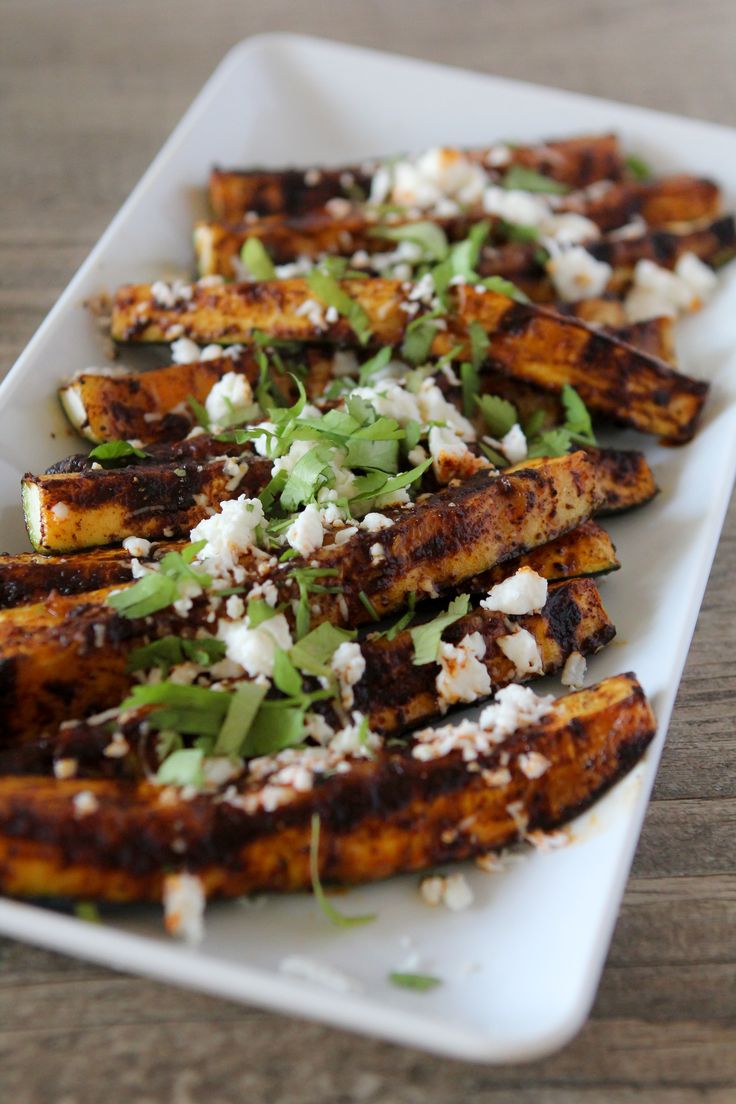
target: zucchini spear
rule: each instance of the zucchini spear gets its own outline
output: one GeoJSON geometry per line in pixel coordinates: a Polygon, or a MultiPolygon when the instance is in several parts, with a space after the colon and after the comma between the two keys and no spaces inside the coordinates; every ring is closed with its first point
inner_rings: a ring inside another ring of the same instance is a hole
{"type": "MultiPolygon", "coordinates": [[[[482,472],[459,486],[440,491],[400,513],[393,525],[380,534],[385,559],[375,562],[370,550],[375,541],[374,534],[361,532],[342,545],[322,547],[306,563],[298,558],[273,568],[271,575],[280,599],[290,605],[300,594],[294,567],[330,569],[330,594],[321,594],[312,611],[312,625],[325,621],[352,628],[401,609],[411,593],[433,597],[567,532],[589,518],[601,503],[594,463],[581,451],[505,475],[482,472]]],[[[0,612],[0,706],[6,721],[0,742],[57,725],[61,720],[114,704],[119,697],[127,652],[145,638],[190,632],[209,624],[210,605],[207,596],[196,599],[184,622],[171,607],[145,619],[127,620],[106,603],[109,592],[102,590],[78,597],[54,597],[45,605],[30,605],[0,612]]],[[[264,580],[255,569],[249,577],[252,584],[264,580]]]]}
{"type": "MultiPolygon", "coordinates": [[[[493,693],[508,683],[559,671],[572,652],[588,656],[606,646],[616,632],[603,606],[595,583],[589,579],[578,579],[552,586],[545,606],[539,613],[511,617],[511,623],[531,633],[539,647],[542,669],[539,675],[519,677],[514,666],[496,642],[509,631],[505,615],[478,608],[446,628],[442,639],[455,645],[467,635],[479,632],[486,646],[482,662],[489,674],[493,693]]],[[[366,666],[364,674],[354,688],[354,707],[368,718],[370,729],[387,737],[396,735],[409,727],[430,722],[447,708],[438,695],[436,680],[441,668],[436,662],[414,665],[412,640],[408,630],[391,639],[371,633],[360,645],[366,666]]],[[[74,759],[77,773],[87,777],[117,777],[143,773],[139,751],[149,707],[127,710],[114,724],[128,742],[130,753],[119,758],[104,755],[111,738],[110,720],[105,713],[102,719],[64,723],[56,733],[37,736],[0,751],[0,773],[51,773],[55,760],[74,759]]],[[[340,717],[328,701],[319,707],[332,727],[341,727],[340,717]]],[[[149,766],[158,767],[158,761],[149,741],[144,744],[151,759],[149,766]]]]}
{"type": "MultiPolygon", "coordinates": [[[[438,330],[429,353],[441,356],[459,345],[463,355],[470,354],[468,326],[479,322],[491,340],[493,369],[556,393],[565,384],[573,385],[591,411],[647,433],[654,433],[673,443],[683,443],[692,438],[708,390],[706,383],[681,375],[663,363],[572,318],[559,316],[534,305],[520,303],[494,292],[463,286],[453,289],[447,330],[438,330]]],[[[112,337],[118,341],[161,342],[170,326],[178,322],[188,336],[199,342],[249,342],[256,327],[275,337],[316,343],[355,344],[357,339],[348,319],[339,314],[334,321],[321,313],[306,280],[294,279],[204,287],[194,284],[190,297],[170,309],[158,307],[151,285],[127,285],[117,291],[112,318],[112,337]]],[[[410,322],[405,286],[396,280],[342,280],[340,287],[361,314],[371,343],[399,346],[403,340],[410,322]]]]}
{"type": "Polygon", "coordinates": [[[653,713],[635,676],[626,673],[557,700],[543,720],[519,730],[468,765],[458,751],[425,762],[412,755],[412,745],[381,750],[372,760],[351,760],[349,771],[327,777],[305,794],[290,793],[274,813],[258,809],[259,795],[268,783],[246,776],[234,797],[224,801],[203,795],[182,801],[173,790],[169,801],[160,801],[161,788],[150,783],[85,780],[59,781],[42,777],[6,777],[0,780],[0,890],[18,896],[66,895],[117,901],[160,900],[166,871],[185,870],[201,878],[207,896],[239,896],[249,892],[305,889],[310,886],[310,844],[314,814],[320,817],[319,875],[323,880],[344,883],[366,882],[501,848],[536,830],[557,828],[585,809],[638,761],[657,730],[653,713]],[[531,779],[524,770],[525,758],[532,750],[545,758],[546,770],[531,779]]]}
{"type": "MultiPolygon", "coordinates": [[[[166,463],[142,463],[109,470],[82,470],[23,477],[22,496],[29,540],[36,551],[47,554],[67,553],[122,542],[126,537],[135,536],[157,541],[188,536],[190,530],[225,500],[247,494],[250,498],[260,493],[271,478],[271,463],[238,446],[230,446],[231,458],[208,459],[205,450],[207,439],[197,438],[201,459],[184,463],[177,458],[166,463]]],[[[591,449],[587,453],[596,465],[596,479],[600,496],[599,513],[616,513],[648,502],[657,493],[653,475],[641,452],[591,449]]],[[[223,444],[209,439],[212,451],[219,454],[223,444]]],[[[536,461],[524,461],[519,467],[536,466],[536,461]]],[[[506,396],[515,400],[518,396],[512,392],[506,396]]],[[[504,394],[502,386],[493,392],[504,394]]]]}
{"type": "MultiPolygon", "coordinates": [[[[260,215],[297,215],[318,209],[334,198],[355,199],[356,191],[369,195],[373,174],[380,164],[377,159],[365,163],[334,168],[295,168],[280,170],[238,170],[212,169],[209,182],[210,203],[216,216],[226,221],[235,222],[254,212],[260,215]]],[[[508,165],[521,165],[574,188],[583,187],[596,180],[619,177],[625,165],[616,135],[606,134],[551,141],[529,146],[508,147],[508,165]]],[[[481,148],[464,151],[467,156],[483,165],[492,167],[488,149],[481,148]]]]}
{"type": "MultiPolygon", "coordinates": [[[[44,555],[33,553],[14,555],[0,555],[0,610],[42,601],[52,592],[69,596],[132,581],[130,553],[117,546],[64,555],[44,555]]],[[[604,574],[620,567],[609,535],[593,521],[588,521],[558,538],[497,568],[473,583],[471,589],[480,591],[496,583],[521,566],[529,566],[549,580],[558,580],[584,575],[604,574]]],[[[156,562],[169,551],[181,551],[183,542],[162,542],[152,546],[149,555],[138,557],[142,562],[156,562]]]]}

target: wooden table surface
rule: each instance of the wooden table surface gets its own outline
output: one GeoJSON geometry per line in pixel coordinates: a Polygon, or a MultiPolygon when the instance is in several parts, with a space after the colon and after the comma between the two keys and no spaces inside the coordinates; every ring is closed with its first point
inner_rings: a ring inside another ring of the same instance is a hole
{"type": "MultiPolygon", "coordinates": [[[[530,1066],[490,1068],[449,1061],[119,974],[0,939],[0,1100],[5,1104],[205,1104],[372,1104],[452,1104],[466,1101],[556,1104],[732,1104],[736,1098],[736,743],[734,735],[736,615],[736,513],[732,508],[714,565],[652,801],[592,1017],[578,1038],[560,1054],[530,1066]]],[[[264,29],[302,31],[734,124],[736,5],[730,0],[517,0],[509,5],[481,0],[401,2],[202,0],[134,0],[114,5],[92,0],[0,0],[0,366],[9,367],[217,62],[233,42],[264,29]]]]}

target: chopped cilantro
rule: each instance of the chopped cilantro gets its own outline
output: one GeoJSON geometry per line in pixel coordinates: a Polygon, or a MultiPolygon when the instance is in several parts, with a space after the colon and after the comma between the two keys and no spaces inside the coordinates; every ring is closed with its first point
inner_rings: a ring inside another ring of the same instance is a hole
{"type": "Polygon", "coordinates": [[[414,365],[424,364],[427,359],[438,328],[437,319],[442,312],[439,308],[414,319],[407,325],[401,349],[402,358],[414,365]]]}
{"type": "Polygon", "coordinates": [[[498,275],[481,278],[478,282],[489,291],[503,295],[516,301],[522,303],[529,303],[529,298],[525,293],[513,283],[498,275]]]}
{"type": "Polygon", "coordinates": [[[441,261],[447,256],[449,248],[446,235],[440,226],[428,221],[416,221],[397,226],[380,226],[373,228],[370,232],[371,236],[377,237],[396,242],[408,241],[417,244],[422,250],[423,256],[432,261],[441,261]]]}
{"type": "Polygon", "coordinates": [[[442,984],[441,979],[435,976],[426,974],[406,972],[392,971],[388,976],[390,982],[398,987],[424,992],[431,990],[442,984]]]}
{"type": "Polygon", "coordinates": [[[501,181],[503,187],[510,190],[520,190],[529,192],[562,195],[569,193],[570,189],[567,185],[552,179],[532,169],[514,163],[508,170],[501,181]]]}
{"type": "Polygon", "coordinates": [[[156,781],[163,785],[185,786],[190,785],[200,790],[204,783],[203,769],[204,751],[199,748],[184,748],[173,752],[160,764],[156,776],[156,781]]]}
{"type": "Polygon", "coordinates": [[[362,604],[367,611],[373,621],[379,621],[380,617],[373,603],[364,590],[360,590],[359,594],[359,598],[362,604]]]}
{"type": "Polygon", "coordinates": [[[346,318],[361,344],[365,345],[371,337],[372,329],[368,315],[361,305],[347,294],[335,278],[316,267],[307,276],[307,282],[309,287],[319,300],[329,307],[333,307],[341,315],[346,318]]]}
{"type": "Polygon", "coordinates": [[[491,435],[498,439],[502,438],[518,420],[518,416],[515,406],[510,402],[498,396],[488,395],[482,395],[476,399],[481,413],[491,435]]]}
{"type": "Polygon", "coordinates": [[[228,709],[214,745],[213,753],[217,755],[240,755],[246,739],[267,691],[267,687],[254,682],[242,684],[231,696],[228,709]]]}
{"type": "Polygon", "coordinates": [[[448,627],[467,614],[469,606],[469,595],[463,594],[452,600],[445,612],[440,614],[431,621],[420,625],[409,630],[414,646],[414,653],[413,662],[415,666],[437,661],[442,634],[448,627]]]}
{"type": "Polygon", "coordinates": [[[462,388],[463,412],[466,418],[471,418],[476,408],[476,402],[479,393],[480,383],[477,370],[473,363],[469,362],[463,362],[460,367],[460,373],[462,388]]]}
{"type": "Polygon", "coordinates": [[[327,622],[323,622],[295,643],[289,653],[292,663],[300,670],[306,673],[325,676],[330,674],[329,661],[341,643],[355,639],[356,631],[340,629],[327,622]]]}
{"type": "Polygon", "coordinates": [[[127,667],[130,672],[158,667],[167,672],[172,667],[188,660],[203,666],[209,666],[221,660],[225,654],[225,644],[213,637],[190,639],[169,635],[144,646],[135,649],[128,654],[127,667]]]}
{"type": "Polygon", "coordinates": [[[490,338],[482,325],[477,321],[471,321],[468,326],[468,332],[471,348],[471,361],[476,370],[486,358],[486,355],[490,346],[490,338]]]}
{"type": "Polygon", "coordinates": [[[89,458],[98,462],[105,468],[111,468],[118,467],[131,457],[142,459],[147,458],[150,454],[126,440],[114,440],[96,446],[89,452],[89,458]]]}
{"type": "Polygon", "coordinates": [[[372,378],[376,374],[388,364],[393,354],[393,350],[390,346],[386,346],[376,354],[360,366],[359,383],[363,385],[367,384],[372,378]]]}
{"type": "Polygon", "coordinates": [[[629,155],[625,160],[626,167],[630,175],[636,180],[640,182],[644,182],[648,181],[652,178],[653,174],[651,167],[645,160],[636,155],[629,155]]]}
{"type": "Polygon", "coordinates": [[[241,250],[241,260],[255,280],[269,280],[275,278],[276,274],[274,265],[262,242],[257,237],[248,237],[241,250]]]}
{"type": "Polygon", "coordinates": [[[310,859],[310,874],[313,894],[320,908],[329,921],[335,926],[346,928],[367,924],[377,919],[377,914],[366,914],[354,916],[346,916],[335,907],[326,895],[322,886],[319,873],[319,846],[321,822],[318,814],[313,814],[311,821],[310,859]]]}

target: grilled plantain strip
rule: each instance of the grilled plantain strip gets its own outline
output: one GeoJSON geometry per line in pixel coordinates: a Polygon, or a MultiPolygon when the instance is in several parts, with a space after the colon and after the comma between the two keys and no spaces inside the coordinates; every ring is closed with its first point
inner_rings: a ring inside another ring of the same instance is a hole
{"type": "MultiPolygon", "coordinates": [[[[400,609],[412,593],[430,597],[560,536],[590,517],[602,500],[596,482],[596,464],[581,452],[537,463],[535,467],[499,476],[482,472],[460,485],[437,493],[398,515],[394,525],[381,533],[384,559],[377,564],[369,551],[375,539],[371,533],[359,533],[343,545],[322,547],[309,560],[309,564],[334,571],[328,583],[338,591],[320,596],[311,621],[353,626],[371,621],[366,598],[381,617],[400,609]]],[[[209,599],[197,599],[185,622],[170,608],[141,621],[124,619],[105,603],[109,592],[102,590],[78,597],[52,597],[46,605],[36,604],[0,612],[0,706],[6,719],[0,742],[57,725],[61,720],[114,704],[119,697],[127,652],[144,638],[183,633],[192,635],[200,625],[208,625],[209,599]]],[[[297,559],[274,569],[271,576],[282,600],[288,603],[299,594],[292,570],[304,562],[297,559]]],[[[252,584],[264,578],[253,569],[252,584]]]]}
{"type": "MultiPolygon", "coordinates": [[[[55,734],[38,736],[0,751],[0,773],[50,773],[58,760],[74,760],[76,777],[128,777],[142,773],[141,753],[147,758],[151,741],[146,742],[141,725],[149,711],[146,707],[115,717],[65,723],[55,734]],[[121,732],[128,744],[129,751],[121,757],[104,754],[111,742],[111,728],[121,732]]],[[[355,689],[354,706],[369,719],[370,729],[386,736],[395,735],[410,726],[431,721],[447,708],[438,695],[436,680],[441,667],[434,663],[414,665],[412,639],[407,631],[392,639],[371,635],[360,643],[367,667],[355,689]]],[[[616,632],[601,602],[597,588],[591,579],[576,579],[551,588],[544,608],[539,613],[510,618],[511,622],[530,632],[538,644],[544,675],[558,671],[572,652],[590,655],[608,644],[616,632]]],[[[505,616],[478,608],[449,627],[442,638],[456,644],[468,634],[480,632],[486,644],[485,664],[494,691],[518,679],[515,667],[498,646],[497,639],[509,633],[505,616]]],[[[323,708],[328,721],[339,729],[340,720],[328,702],[323,708]]],[[[150,768],[159,766],[154,753],[150,768]]]]}
{"type": "MultiPolygon", "coordinates": [[[[331,776],[306,794],[296,795],[273,812],[248,812],[239,800],[219,801],[207,796],[160,801],[160,789],[148,782],[58,781],[42,777],[7,777],[0,780],[0,889],[16,896],[70,895],[115,901],[160,900],[165,871],[184,869],[201,877],[208,896],[232,896],[254,891],[288,891],[310,886],[309,853],[312,816],[321,817],[319,872],[323,880],[344,883],[366,882],[505,847],[528,831],[558,827],[585,809],[638,761],[657,730],[653,713],[635,676],[628,674],[604,680],[596,686],[558,699],[545,719],[517,732],[476,761],[472,771],[457,752],[426,762],[414,758],[410,747],[387,749],[370,761],[353,761],[349,772],[331,776]],[[544,756],[550,766],[538,777],[530,780],[521,768],[520,757],[533,750],[544,756]],[[97,805],[86,816],[79,816],[73,799],[83,792],[93,795],[97,805]],[[495,785],[488,781],[507,759],[508,780],[495,785]]],[[[246,781],[240,788],[243,795],[257,794],[258,784],[246,781]]]]}
{"type": "MultiPolygon", "coordinates": [[[[431,351],[440,356],[466,340],[468,323],[479,322],[492,339],[492,368],[554,392],[567,383],[575,387],[590,410],[645,432],[660,435],[674,444],[691,440],[707,393],[707,384],[677,373],[668,366],[603,333],[593,331],[583,323],[494,293],[465,286],[454,289],[454,313],[447,331],[438,332],[431,351]]],[[[303,311],[312,296],[305,281],[297,279],[223,285],[213,288],[194,285],[191,299],[168,311],[157,306],[150,285],[128,285],[118,290],[113,310],[112,335],[118,341],[155,342],[163,340],[167,329],[177,320],[188,336],[200,342],[249,341],[255,327],[281,339],[349,344],[357,340],[345,318],[315,326],[303,311]]],[[[401,308],[405,294],[399,281],[368,279],[343,281],[343,290],[363,309],[370,323],[373,343],[398,345],[405,335],[409,316],[401,308]]]]}
{"type": "MultiPolygon", "coordinates": [[[[210,203],[215,214],[226,221],[238,221],[252,212],[262,215],[289,215],[302,214],[322,207],[333,198],[355,198],[356,189],[369,195],[372,176],[381,161],[371,159],[367,163],[336,168],[297,168],[278,170],[237,170],[212,169],[209,182],[210,203]]],[[[508,148],[508,163],[530,168],[569,186],[579,188],[597,180],[620,177],[624,164],[617,137],[613,135],[595,135],[508,148]]],[[[488,149],[465,150],[466,155],[484,165],[488,165],[488,149]]]]}

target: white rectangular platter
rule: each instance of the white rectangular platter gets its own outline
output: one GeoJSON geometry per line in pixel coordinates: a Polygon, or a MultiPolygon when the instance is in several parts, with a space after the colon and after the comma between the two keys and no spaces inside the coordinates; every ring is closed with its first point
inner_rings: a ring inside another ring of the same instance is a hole
{"type": "MultiPolygon", "coordinates": [[[[589,814],[575,822],[572,845],[550,854],[530,853],[493,876],[467,867],[476,902],[462,914],[430,909],[419,901],[415,876],[351,892],[345,911],[379,913],[376,924],[351,930],[332,929],[308,895],[210,906],[205,941],[197,950],[173,943],[164,934],[155,908],[106,910],[103,925],[87,924],[57,910],[0,899],[0,932],[105,964],[460,1058],[498,1062],[534,1058],[561,1046],[581,1027],[592,1002],[621,899],[736,469],[736,271],[726,271],[712,304],[678,328],[678,349],[684,370],[713,381],[703,426],[693,444],[675,451],[644,442],[662,492],[644,513],[618,519],[610,526],[624,569],[601,584],[604,601],[618,628],[619,641],[591,662],[588,682],[628,669],[637,672],[658,714],[660,732],[640,766],[589,814]],[[297,953],[334,967],[356,982],[349,991],[333,991],[278,971],[283,958],[297,953]],[[443,985],[427,994],[390,987],[386,973],[401,968],[410,953],[420,955],[417,968],[441,976],[443,985]]],[[[736,132],[712,125],[558,91],[300,37],[273,35],[244,41],[226,57],[29,345],[0,389],[0,499],[4,549],[25,549],[18,481],[25,470],[39,470],[77,447],[56,403],[55,390],[61,378],[84,366],[105,363],[100,334],[81,304],[88,295],[126,283],[191,270],[190,226],[203,209],[206,175],[212,163],[279,165],[342,161],[444,143],[465,145],[612,130],[660,171],[688,171],[720,180],[731,208],[736,174],[736,132]]],[[[615,441],[624,447],[642,447],[642,437],[620,432],[615,441]]]]}

